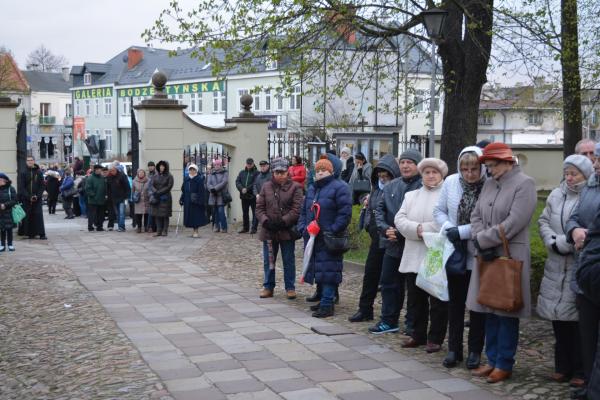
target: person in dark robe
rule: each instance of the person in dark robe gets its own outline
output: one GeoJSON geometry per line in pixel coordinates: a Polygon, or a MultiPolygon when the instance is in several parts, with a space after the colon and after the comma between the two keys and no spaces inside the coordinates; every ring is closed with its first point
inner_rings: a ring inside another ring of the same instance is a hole
{"type": "Polygon", "coordinates": [[[184,226],[193,229],[193,233],[192,237],[196,238],[199,237],[198,228],[208,224],[205,208],[205,200],[207,196],[205,185],[205,179],[203,175],[198,173],[198,168],[196,164],[191,164],[188,168],[189,174],[185,178],[181,188],[182,194],[181,193],[180,203],[183,207],[184,226]]]}
{"type": "Polygon", "coordinates": [[[26,170],[20,173],[18,179],[18,189],[19,197],[26,215],[21,224],[19,229],[18,234],[32,239],[38,236],[42,240],[46,240],[42,206],[42,196],[45,189],[45,185],[44,178],[39,166],[35,162],[34,157],[27,157],[26,162],[27,166],[26,170]]]}
{"type": "Polygon", "coordinates": [[[46,185],[47,199],[48,210],[49,214],[56,214],[56,207],[58,199],[61,175],[58,172],[57,166],[54,166],[47,171],[45,181],[46,185]]]}

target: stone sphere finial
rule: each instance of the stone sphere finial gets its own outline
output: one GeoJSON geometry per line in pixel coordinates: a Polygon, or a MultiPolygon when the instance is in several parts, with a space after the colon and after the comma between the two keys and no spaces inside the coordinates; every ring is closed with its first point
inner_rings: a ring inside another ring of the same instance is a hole
{"type": "Polygon", "coordinates": [[[164,92],[165,87],[167,82],[167,77],[165,73],[161,71],[156,71],[152,76],[152,83],[154,87],[155,91],[155,93],[154,97],[161,98],[166,97],[166,94],[164,92]]]}
{"type": "Polygon", "coordinates": [[[241,96],[240,101],[243,107],[244,111],[250,111],[253,101],[253,97],[249,94],[245,94],[241,96]]]}

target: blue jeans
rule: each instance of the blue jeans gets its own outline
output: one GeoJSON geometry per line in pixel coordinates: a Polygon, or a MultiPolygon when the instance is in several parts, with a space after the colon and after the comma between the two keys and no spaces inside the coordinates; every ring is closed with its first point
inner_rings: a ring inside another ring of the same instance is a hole
{"type": "Polygon", "coordinates": [[[216,212],[217,220],[216,218],[217,224],[216,222],[217,227],[221,229],[222,230],[227,230],[227,221],[225,213],[224,205],[217,205],[216,208],[216,212]]]}
{"type": "Polygon", "coordinates": [[[489,365],[507,371],[512,371],[515,356],[518,343],[519,333],[519,318],[501,316],[489,313],[486,318],[485,332],[486,336],[486,353],[489,365]]]}
{"type": "Polygon", "coordinates": [[[81,214],[81,216],[87,216],[87,207],[86,200],[85,196],[81,195],[78,197],[79,201],[80,208],[81,214]]]}
{"type": "Polygon", "coordinates": [[[322,293],[320,301],[320,307],[329,307],[333,306],[337,285],[335,284],[321,284],[322,288],[322,293]]]}
{"type": "Polygon", "coordinates": [[[382,300],[381,315],[381,321],[391,326],[398,326],[400,313],[402,307],[404,302],[405,286],[405,274],[401,274],[398,270],[401,260],[400,258],[393,257],[386,254],[383,259],[382,266],[382,270],[380,278],[380,291],[382,300]]]}
{"type": "MultiPolygon", "coordinates": [[[[273,240],[272,243],[274,263],[276,261],[279,248],[281,250],[283,265],[285,290],[295,290],[295,243],[293,240],[281,241],[277,241],[273,240]]],[[[263,287],[272,291],[275,286],[275,269],[270,269],[269,262],[269,253],[267,241],[263,241],[264,278],[263,287]]]]}
{"type": "Polygon", "coordinates": [[[125,214],[126,206],[124,201],[120,201],[122,202],[116,203],[114,205],[114,211],[117,218],[117,222],[119,230],[120,229],[125,230],[125,214]]]}

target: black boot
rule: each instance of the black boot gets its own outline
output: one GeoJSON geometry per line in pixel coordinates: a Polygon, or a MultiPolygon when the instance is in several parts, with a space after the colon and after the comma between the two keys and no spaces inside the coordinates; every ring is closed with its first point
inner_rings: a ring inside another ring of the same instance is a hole
{"type": "Polygon", "coordinates": [[[481,355],[480,353],[470,352],[467,359],[466,363],[466,367],[469,369],[475,369],[479,367],[480,365],[481,359],[481,355]]]}
{"type": "Polygon", "coordinates": [[[443,365],[447,368],[451,368],[456,367],[459,363],[463,361],[463,357],[462,354],[454,351],[449,351],[443,361],[443,365]]]}
{"type": "Polygon", "coordinates": [[[356,313],[347,319],[351,322],[360,322],[369,321],[373,320],[373,311],[364,311],[359,309],[356,313]]]}
{"type": "Polygon", "coordinates": [[[314,317],[317,318],[323,318],[330,317],[334,315],[334,305],[326,307],[325,306],[321,307],[311,315],[314,317]]]}
{"type": "Polygon", "coordinates": [[[320,302],[310,306],[310,310],[313,311],[317,311],[320,307],[320,302]]]}
{"type": "Polygon", "coordinates": [[[306,301],[309,302],[316,302],[320,301],[321,297],[322,290],[321,286],[317,284],[316,290],[314,294],[311,296],[306,298],[306,301]]]}

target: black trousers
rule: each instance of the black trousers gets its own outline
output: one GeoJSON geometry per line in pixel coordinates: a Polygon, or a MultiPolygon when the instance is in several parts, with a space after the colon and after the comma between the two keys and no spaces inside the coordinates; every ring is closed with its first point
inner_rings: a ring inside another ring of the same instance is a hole
{"type": "Polygon", "coordinates": [[[359,302],[359,309],[366,313],[373,313],[373,306],[377,293],[381,276],[383,260],[386,250],[379,247],[379,240],[376,239],[371,241],[371,243],[365,265],[365,269],[363,277],[362,287],[359,302]]]}
{"type": "Polygon", "coordinates": [[[404,276],[398,270],[401,259],[385,254],[383,258],[381,275],[380,280],[380,287],[382,300],[381,321],[392,326],[398,326],[400,312],[404,301],[405,285],[404,276]]]}
{"type": "Polygon", "coordinates": [[[109,228],[113,228],[116,220],[117,218],[116,212],[113,201],[108,201],[105,206],[105,209],[108,215],[108,222],[107,227],[109,228]]]}
{"type": "Polygon", "coordinates": [[[88,204],[88,210],[87,214],[88,220],[88,230],[90,231],[94,229],[94,227],[97,229],[102,229],[103,225],[105,210],[105,205],[98,205],[88,204]]]}
{"type": "Polygon", "coordinates": [[[42,204],[41,199],[35,202],[27,201],[23,201],[23,208],[27,216],[24,218],[19,226],[18,234],[22,236],[27,236],[31,238],[39,235],[40,238],[46,236],[43,215],[42,204]]]}
{"type": "MultiPolygon", "coordinates": [[[[467,271],[465,275],[448,275],[448,288],[449,292],[448,313],[449,330],[448,337],[448,349],[462,355],[463,349],[463,342],[465,306],[469,285],[471,275],[471,271],[467,271]]],[[[485,338],[485,328],[486,314],[470,311],[469,316],[470,324],[468,342],[468,352],[471,352],[480,354],[483,350],[485,338]]]]}
{"type": "Polygon", "coordinates": [[[134,220],[137,227],[143,228],[148,231],[148,219],[149,215],[147,213],[145,214],[135,214],[134,216],[134,220]]]}
{"type": "Polygon", "coordinates": [[[157,228],[157,232],[162,232],[163,234],[167,234],[168,232],[169,221],[169,217],[154,217],[156,220],[157,228]]]}
{"type": "Polygon", "coordinates": [[[407,308],[412,308],[414,317],[412,338],[416,341],[423,344],[428,342],[440,345],[443,343],[446,333],[448,318],[448,304],[430,295],[416,285],[416,273],[406,273],[406,280],[408,296],[407,308]],[[429,333],[427,331],[429,321],[429,333]]]}
{"type": "Polygon", "coordinates": [[[73,197],[72,200],[72,208],[74,215],[78,217],[81,216],[81,209],[79,201],[79,197],[73,197]]]}
{"type": "Polygon", "coordinates": [[[555,372],[578,378],[583,378],[583,368],[581,348],[579,337],[579,327],[577,321],[552,321],[553,328],[556,341],[555,344],[555,372]]]}
{"type": "Polygon", "coordinates": [[[72,196],[64,198],[63,199],[63,206],[66,216],[69,217],[73,216],[73,211],[72,207],[73,205],[73,201],[74,197],[72,196]]]}
{"type": "Polygon", "coordinates": [[[56,210],[56,207],[58,199],[58,194],[54,195],[49,195],[47,199],[47,202],[49,214],[55,214],[56,210]]]}
{"type": "Polygon", "coordinates": [[[258,221],[255,214],[256,204],[256,199],[255,197],[251,199],[241,199],[242,204],[243,220],[243,229],[247,231],[250,230],[250,209],[252,212],[252,230],[256,230],[258,225],[258,221]]]}
{"type": "Polygon", "coordinates": [[[579,313],[579,333],[580,335],[583,366],[583,370],[586,381],[589,382],[594,364],[598,342],[598,334],[600,318],[600,307],[597,306],[589,300],[583,295],[577,294],[576,302],[579,313]]]}
{"type": "Polygon", "coordinates": [[[2,247],[3,246],[11,246],[13,243],[13,230],[14,229],[10,228],[9,229],[5,229],[1,231],[0,238],[2,247]]]}

